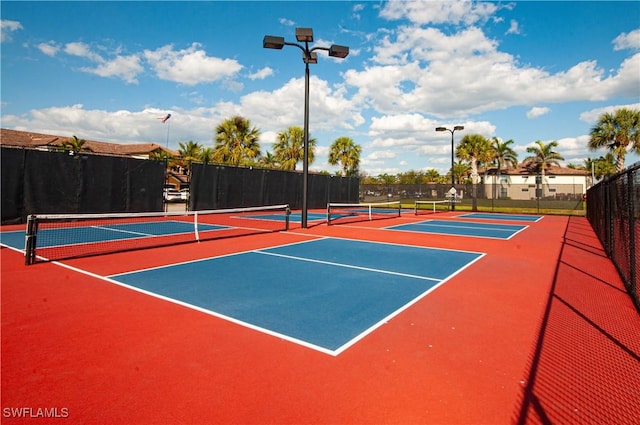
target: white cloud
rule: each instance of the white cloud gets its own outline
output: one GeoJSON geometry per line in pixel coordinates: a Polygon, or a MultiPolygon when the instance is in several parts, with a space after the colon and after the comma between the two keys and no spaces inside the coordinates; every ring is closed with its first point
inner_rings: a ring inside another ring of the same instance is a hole
{"type": "Polygon", "coordinates": [[[235,76],[243,67],[234,59],[224,59],[208,56],[199,43],[194,43],[188,48],[175,51],[173,45],[167,45],[155,50],[145,50],[143,55],[154,70],[159,78],[191,86],[196,84],[207,83],[235,76]]]}
{"type": "Polygon", "coordinates": [[[414,23],[419,25],[430,24],[441,24],[446,23],[471,25],[478,22],[484,22],[501,7],[493,3],[485,2],[473,2],[469,0],[435,1],[420,0],[415,1],[390,1],[385,3],[379,15],[387,20],[394,20],[407,19],[414,23]]]}
{"type": "Polygon", "coordinates": [[[585,122],[591,125],[597,123],[601,115],[605,113],[611,113],[615,112],[615,110],[623,108],[640,110],[640,103],[635,103],[631,104],[612,105],[608,106],[594,109],[584,112],[580,114],[580,120],[585,122]]]}
{"type": "Polygon", "coordinates": [[[640,50],[640,29],[636,29],[628,33],[623,33],[621,34],[613,40],[614,50],[622,50],[627,49],[636,50],[640,50]]]}
{"type": "Polygon", "coordinates": [[[527,111],[526,117],[530,119],[536,118],[540,116],[548,114],[551,110],[550,108],[546,107],[534,107],[527,111]]]}
{"type": "Polygon", "coordinates": [[[22,25],[19,21],[5,20],[0,20],[0,42],[6,42],[11,41],[11,34],[16,31],[23,29],[22,25]]]}
{"type": "Polygon", "coordinates": [[[72,42],[66,44],[64,48],[64,52],[70,55],[85,58],[91,61],[96,62],[102,62],[104,61],[102,57],[96,53],[93,52],[88,44],[81,42],[72,42]]]}
{"type": "Polygon", "coordinates": [[[295,26],[295,22],[289,19],[283,18],[281,18],[278,20],[281,25],[288,26],[290,27],[295,26]]]}
{"type": "Polygon", "coordinates": [[[83,71],[95,74],[104,77],[117,77],[128,83],[136,83],[137,81],[136,76],[144,70],[138,55],[130,55],[128,56],[118,56],[112,60],[108,61],[103,61],[95,68],[82,68],[83,71]]]}
{"type": "Polygon", "coordinates": [[[60,48],[55,42],[51,41],[50,42],[37,44],[37,47],[42,53],[48,56],[54,57],[60,50],[60,48]]]}
{"type": "MultiPolygon", "coordinates": [[[[86,59],[97,64],[95,67],[84,66],[80,68],[81,71],[97,75],[108,78],[113,77],[119,78],[128,83],[137,83],[137,75],[144,71],[141,61],[140,56],[136,54],[125,56],[117,55],[110,59],[106,59],[94,52],[88,44],[81,42],[72,42],[66,44],[63,50],[66,54],[86,59]]],[[[51,56],[57,52],[54,42],[40,44],[38,47],[40,51],[51,56]]]]}
{"type": "Polygon", "coordinates": [[[436,28],[400,27],[394,34],[382,36],[374,46],[373,65],[360,70],[351,69],[344,74],[345,82],[356,89],[355,100],[369,104],[375,111],[386,114],[416,112],[432,114],[440,117],[453,116],[464,116],[521,105],[529,106],[539,103],[557,103],[579,101],[600,101],[615,96],[640,96],[640,53],[624,60],[617,71],[605,72],[595,60],[579,62],[568,69],[553,73],[545,69],[521,64],[513,55],[500,51],[498,42],[488,38],[479,28],[473,27],[448,35],[436,28]]]}
{"type": "Polygon", "coordinates": [[[510,26],[506,33],[507,34],[520,34],[520,30],[518,22],[515,20],[511,20],[510,22],[510,26]]]}
{"type": "MultiPolygon", "coordinates": [[[[236,110],[242,110],[246,116],[251,116],[258,126],[264,129],[279,131],[290,126],[303,126],[304,118],[304,78],[292,79],[280,88],[271,92],[259,91],[247,94],[241,98],[236,110]]],[[[358,106],[345,97],[346,93],[343,88],[330,86],[327,81],[311,75],[310,82],[310,92],[309,96],[310,108],[313,112],[310,116],[310,130],[313,137],[313,131],[321,131],[353,128],[363,124],[364,118],[359,114],[358,106]]]]}
{"type": "Polygon", "coordinates": [[[256,72],[249,75],[249,79],[254,80],[261,80],[273,75],[274,73],[273,69],[269,67],[264,67],[256,72]]]}

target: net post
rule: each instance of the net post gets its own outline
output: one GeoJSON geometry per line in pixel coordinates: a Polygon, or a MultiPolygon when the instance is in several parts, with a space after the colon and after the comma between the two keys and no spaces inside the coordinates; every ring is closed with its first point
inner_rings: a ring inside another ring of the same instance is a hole
{"type": "Polygon", "coordinates": [[[372,207],[373,209],[372,205],[369,205],[368,209],[369,221],[372,221],[372,207]]]}
{"type": "Polygon", "coordinates": [[[285,230],[288,231],[289,229],[290,224],[290,220],[291,210],[289,205],[287,203],[285,213],[285,230]]]}
{"type": "Polygon", "coordinates": [[[198,224],[198,211],[195,211],[193,215],[194,217],[194,231],[195,239],[198,243],[200,241],[199,237],[198,224]]]}
{"type": "Polygon", "coordinates": [[[32,214],[28,216],[27,221],[27,225],[25,239],[25,265],[32,265],[35,261],[35,254],[37,231],[37,220],[36,216],[32,214]]]}
{"type": "Polygon", "coordinates": [[[398,217],[401,217],[402,203],[401,201],[398,201],[398,217]]]}
{"type": "Polygon", "coordinates": [[[327,225],[331,225],[331,205],[329,202],[327,205],[327,225]]]}

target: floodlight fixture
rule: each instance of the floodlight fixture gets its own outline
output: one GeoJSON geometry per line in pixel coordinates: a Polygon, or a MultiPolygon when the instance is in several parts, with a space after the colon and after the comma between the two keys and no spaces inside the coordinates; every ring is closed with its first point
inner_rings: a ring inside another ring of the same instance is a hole
{"type": "Polygon", "coordinates": [[[285,43],[284,37],[265,35],[264,39],[263,40],[263,48],[277,49],[281,49],[284,47],[285,43]]]}
{"type": "Polygon", "coordinates": [[[334,57],[340,58],[344,58],[348,56],[349,52],[349,47],[346,46],[336,45],[335,44],[330,46],[329,51],[329,56],[334,57]]]}
{"type": "MultiPolygon", "coordinates": [[[[449,131],[451,134],[451,183],[452,187],[451,190],[454,195],[455,193],[455,181],[454,164],[455,166],[454,159],[454,135],[455,131],[463,130],[465,126],[459,125],[453,126],[453,130],[445,127],[436,127],[434,131],[440,132],[445,131],[449,131]]],[[[451,211],[455,210],[455,205],[453,197],[451,200],[451,211]]]]}
{"type": "Polygon", "coordinates": [[[300,42],[313,42],[313,32],[312,28],[296,28],[295,30],[296,40],[300,42]]]}
{"type": "Polygon", "coordinates": [[[304,63],[309,64],[317,64],[318,60],[317,56],[317,52],[309,52],[307,56],[307,53],[305,52],[302,53],[303,61],[304,63]]]}

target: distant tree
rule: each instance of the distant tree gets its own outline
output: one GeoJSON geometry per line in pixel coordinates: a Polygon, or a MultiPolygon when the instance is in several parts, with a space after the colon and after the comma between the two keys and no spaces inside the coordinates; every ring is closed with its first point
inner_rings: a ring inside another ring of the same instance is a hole
{"type": "MultiPolygon", "coordinates": [[[[497,181],[499,182],[501,178],[501,172],[504,164],[508,170],[509,166],[516,167],[518,163],[517,154],[511,147],[511,145],[515,142],[511,139],[504,142],[499,139],[499,138],[495,137],[491,139],[492,149],[492,156],[497,166],[497,181]]],[[[498,194],[494,194],[494,196],[499,196],[498,194]]]]}
{"type": "Polygon", "coordinates": [[[278,167],[278,163],[276,159],[275,155],[268,151],[267,151],[264,156],[261,156],[258,161],[259,164],[268,168],[276,168],[278,167]]]}
{"type": "Polygon", "coordinates": [[[202,149],[202,145],[192,141],[186,142],[188,143],[179,142],[179,147],[178,151],[180,155],[180,165],[186,169],[187,173],[190,173],[191,166],[192,162],[200,160],[202,149]]]}
{"type": "Polygon", "coordinates": [[[510,166],[515,167],[518,165],[517,154],[510,145],[511,145],[515,142],[512,139],[502,142],[499,138],[495,137],[491,139],[493,154],[493,161],[494,159],[498,168],[498,175],[505,165],[508,169],[510,166]]]}
{"type": "MultiPolygon", "coordinates": [[[[471,172],[471,167],[468,163],[462,162],[454,162],[453,171],[454,171],[455,179],[456,184],[464,184],[471,172]]],[[[450,182],[451,173],[449,173],[445,182],[450,182]]]]}
{"type": "Polygon", "coordinates": [[[623,171],[625,167],[625,156],[628,151],[633,151],[640,154],[640,110],[621,108],[612,113],[605,113],[601,115],[598,121],[590,132],[590,139],[587,146],[591,150],[596,150],[604,147],[610,150],[616,157],[616,168],[617,172],[623,171]]]}
{"type": "Polygon", "coordinates": [[[360,160],[361,146],[354,143],[352,139],[348,137],[338,137],[333,143],[330,148],[328,162],[332,165],[340,164],[341,168],[341,175],[344,177],[350,175],[357,175],[359,167],[360,160]]]}
{"type": "MultiPolygon", "coordinates": [[[[304,160],[304,130],[298,126],[293,126],[284,131],[278,133],[276,142],[273,147],[276,160],[280,165],[283,170],[295,171],[297,163],[304,160]]],[[[308,163],[311,164],[314,160],[315,147],[317,142],[315,138],[309,137],[308,158],[308,163]]]]}
{"type": "Polygon", "coordinates": [[[83,146],[86,144],[86,140],[80,139],[74,135],[66,141],[61,144],[61,146],[64,150],[69,152],[74,155],[76,155],[82,151],[92,151],[88,146],[83,146]]]}
{"type": "MultiPolygon", "coordinates": [[[[524,164],[531,167],[540,172],[543,184],[544,184],[545,171],[551,164],[560,165],[559,162],[565,159],[553,149],[558,146],[558,141],[553,141],[545,145],[542,141],[539,140],[535,142],[535,146],[527,147],[527,152],[534,155],[524,158],[524,164]]],[[[544,197],[544,185],[543,188],[542,186],[544,197]]]]}
{"type": "Polygon", "coordinates": [[[397,182],[397,176],[388,174],[384,173],[377,176],[380,183],[387,184],[396,184],[397,182]]]}
{"type": "Polygon", "coordinates": [[[477,190],[476,186],[480,181],[478,170],[478,163],[487,163],[493,159],[493,151],[490,142],[486,138],[479,134],[471,134],[469,135],[465,135],[461,140],[456,149],[456,156],[460,159],[469,161],[471,168],[471,177],[473,186],[472,195],[472,210],[477,212],[477,190]]]}
{"type": "Polygon", "coordinates": [[[604,156],[592,160],[588,158],[585,162],[585,169],[589,171],[593,171],[594,175],[596,179],[601,179],[616,174],[617,170],[616,165],[616,160],[613,153],[609,152],[604,156]]]}
{"type": "Polygon", "coordinates": [[[214,150],[212,156],[213,161],[237,166],[245,164],[260,156],[259,130],[251,125],[250,121],[240,116],[235,116],[225,120],[216,127],[214,150]]]}
{"type": "Polygon", "coordinates": [[[429,183],[437,182],[440,178],[441,177],[439,173],[436,169],[429,169],[425,174],[426,183],[427,182],[431,182],[429,183]]]}
{"type": "Polygon", "coordinates": [[[213,148],[209,147],[204,148],[203,146],[200,150],[197,160],[205,164],[212,162],[213,156],[213,148]]]}
{"type": "Polygon", "coordinates": [[[541,173],[543,180],[544,178],[546,169],[552,164],[559,165],[559,161],[565,160],[559,153],[553,149],[558,146],[558,141],[553,141],[545,145],[542,141],[535,141],[535,146],[527,147],[527,152],[534,155],[529,156],[524,159],[523,163],[534,168],[541,173]]]}

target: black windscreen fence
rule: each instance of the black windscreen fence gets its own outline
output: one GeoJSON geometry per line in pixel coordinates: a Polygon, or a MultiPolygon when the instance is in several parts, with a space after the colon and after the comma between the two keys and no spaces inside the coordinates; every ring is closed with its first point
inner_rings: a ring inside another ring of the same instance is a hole
{"type": "Polygon", "coordinates": [[[587,217],[609,256],[615,264],[636,307],[640,312],[640,290],[638,283],[640,276],[640,251],[638,247],[640,236],[640,225],[638,221],[640,214],[640,163],[636,163],[624,171],[601,182],[589,189],[587,193],[587,217]]]}
{"type": "Polygon", "coordinates": [[[66,152],[52,152],[7,148],[2,148],[2,223],[16,223],[25,222],[28,214],[140,212],[162,211],[163,207],[162,197],[165,172],[165,163],[161,162],[122,157],[81,154],[71,155],[66,152]]]}
{"type": "MultiPolygon", "coordinates": [[[[2,224],[26,222],[26,217],[31,214],[64,214],[87,213],[140,212],[164,211],[163,192],[165,180],[166,162],[123,157],[82,154],[71,155],[67,152],[53,152],[2,147],[1,153],[2,177],[2,224]]],[[[303,173],[269,169],[248,168],[192,163],[190,183],[189,210],[200,210],[289,204],[292,209],[302,208],[303,173]]],[[[359,196],[359,178],[332,176],[325,174],[308,174],[308,208],[325,208],[328,202],[357,203],[359,196]]]]}
{"type": "MultiPolygon", "coordinates": [[[[292,209],[300,209],[302,205],[303,175],[301,173],[277,170],[250,168],[242,168],[205,164],[192,164],[190,191],[190,202],[189,209],[194,210],[202,210],[284,204],[289,204],[292,209]]],[[[357,202],[359,195],[359,178],[332,176],[325,174],[308,174],[308,208],[326,208],[327,202],[357,202]]]]}

